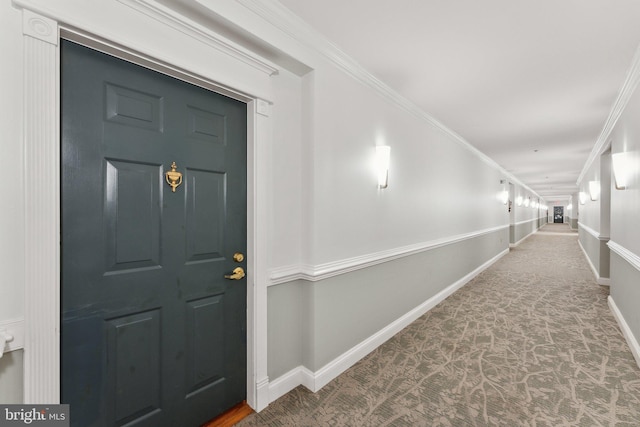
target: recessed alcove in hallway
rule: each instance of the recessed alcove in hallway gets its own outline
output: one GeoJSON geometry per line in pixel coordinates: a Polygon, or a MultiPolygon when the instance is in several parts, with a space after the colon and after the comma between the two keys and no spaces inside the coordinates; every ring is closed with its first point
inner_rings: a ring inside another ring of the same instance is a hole
{"type": "Polygon", "coordinates": [[[566,224],[549,224],[524,241],[496,263],[315,394],[300,386],[262,411],[243,420],[238,426],[392,426],[573,425],[640,425],[640,371],[607,303],[610,288],[597,284],[578,243],[577,236],[566,224]]]}

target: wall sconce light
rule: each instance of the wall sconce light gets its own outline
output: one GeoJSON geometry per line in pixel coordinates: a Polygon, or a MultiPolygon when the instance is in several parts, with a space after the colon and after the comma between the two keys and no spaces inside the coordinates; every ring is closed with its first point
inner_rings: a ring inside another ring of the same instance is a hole
{"type": "Polygon", "coordinates": [[[509,193],[506,187],[506,181],[504,180],[500,180],[500,184],[502,185],[502,189],[498,194],[498,199],[501,203],[505,205],[508,203],[509,199],[509,193]]]}
{"type": "Polygon", "coordinates": [[[622,190],[627,189],[629,185],[629,181],[633,170],[633,165],[630,153],[626,152],[621,152],[612,154],[612,163],[614,175],[615,185],[616,189],[622,190]]]}
{"type": "Polygon", "coordinates": [[[517,196],[516,199],[516,205],[518,206],[522,206],[523,201],[523,197],[521,196],[517,196]]]}
{"type": "Polygon", "coordinates": [[[589,181],[589,187],[590,199],[593,201],[597,201],[599,197],[600,193],[600,183],[597,181],[589,181]]]}
{"type": "Polygon", "coordinates": [[[524,201],[524,205],[525,207],[529,207],[530,205],[530,201],[531,203],[530,197],[526,198],[524,201]]]}
{"type": "Polygon", "coordinates": [[[504,190],[500,192],[500,201],[503,202],[501,203],[506,205],[508,202],[508,198],[509,194],[508,191],[504,190]]]}
{"type": "Polygon", "coordinates": [[[376,161],[378,180],[378,187],[383,189],[388,187],[388,174],[390,162],[390,146],[376,146],[376,161]]]}
{"type": "Polygon", "coordinates": [[[585,192],[579,192],[579,202],[582,206],[583,205],[586,203],[587,195],[585,192]]]}
{"type": "Polygon", "coordinates": [[[573,207],[571,203],[570,202],[567,206],[567,210],[572,210],[572,206],[573,207]]]}

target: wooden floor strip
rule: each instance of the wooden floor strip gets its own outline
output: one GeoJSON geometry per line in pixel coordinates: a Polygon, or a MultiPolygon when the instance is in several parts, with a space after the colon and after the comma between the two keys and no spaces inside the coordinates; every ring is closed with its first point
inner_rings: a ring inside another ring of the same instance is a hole
{"type": "Polygon", "coordinates": [[[245,401],[243,401],[226,412],[220,415],[211,421],[210,421],[201,427],[231,427],[246,417],[254,412],[245,401]]]}

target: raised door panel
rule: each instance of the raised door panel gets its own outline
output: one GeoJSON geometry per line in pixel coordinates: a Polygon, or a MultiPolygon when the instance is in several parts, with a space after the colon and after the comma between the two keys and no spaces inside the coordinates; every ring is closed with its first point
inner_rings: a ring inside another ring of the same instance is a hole
{"type": "Polygon", "coordinates": [[[223,253],[225,236],[224,229],[226,214],[225,210],[226,184],[225,174],[213,171],[189,169],[187,173],[186,198],[186,232],[187,258],[188,262],[204,262],[218,260],[224,257],[223,253]]]}
{"type": "Polygon", "coordinates": [[[159,268],[161,264],[161,255],[160,246],[162,225],[161,220],[162,191],[161,166],[144,164],[106,159],[105,183],[104,218],[106,249],[106,268],[108,273],[123,272],[144,268],[159,268]]]}
{"type": "Polygon", "coordinates": [[[108,404],[112,406],[108,412],[112,417],[110,421],[114,425],[137,424],[142,421],[147,424],[153,420],[159,420],[162,415],[161,367],[162,363],[161,340],[161,311],[157,309],[106,320],[107,340],[107,352],[108,404]]]}

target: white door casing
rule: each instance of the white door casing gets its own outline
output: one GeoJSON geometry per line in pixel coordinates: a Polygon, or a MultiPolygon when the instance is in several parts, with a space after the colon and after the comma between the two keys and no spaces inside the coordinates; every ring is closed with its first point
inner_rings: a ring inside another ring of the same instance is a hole
{"type": "MultiPolygon", "coordinates": [[[[54,404],[60,401],[60,155],[59,125],[60,121],[59,97],[60,87],[59,62],[59,47],[60,29],[69,28],[64,37],[94,47],[100,46],[103,41],[70,28],[80,27],[73,22],[60,22],[45,16],[36,10],[29,10],[23,0],[13,2],[23,8],[24,100],[24,126],[23,130],[25,213],[25,252],[24,257],[25,291],[24,396],[24,403],[54,404]]],[[[179,64],[164,63],[136,54],[136,46],[128,46],[129,50],[109,44],[108,49],[111,54],[120,49],[117,55],[134,62],[140,61],[146,65],[158,63],[158,70],[174,77],[204,86],[247,103],[248,113],[247,170],[248,176],[247,203],[248,231],[247,334],[247,403],[258,412],[268,405],[267,346],[267,267],[266,263],[268,187],[266,160],[271,139],[270,103],[262,99],[197,77],[181,70],[179,64]]],[[[273,68],[265,67],[265,73],[274,74],[273,68]]],[[[241,60],[246,63],[246,51],[241,60]]]]}

